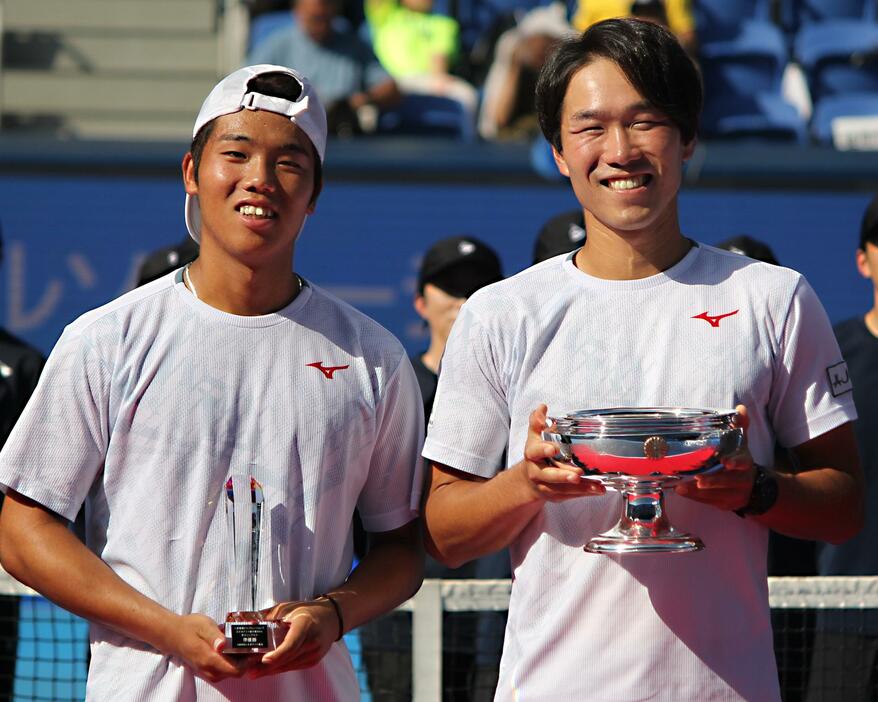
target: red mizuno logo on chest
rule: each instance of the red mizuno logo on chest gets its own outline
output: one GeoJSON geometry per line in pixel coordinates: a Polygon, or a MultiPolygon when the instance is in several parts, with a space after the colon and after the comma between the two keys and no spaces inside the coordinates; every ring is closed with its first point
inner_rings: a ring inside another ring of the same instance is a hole
{"type": "Polygon", "coordinates": [[[710,326],[715,328],[720,326],[720,321],[726,318],[737,314],[740,310],[733,310],[735,311],[717,315],[709,315],[707,311],[701,313],[692,317],[694,319],[702,319],[710,324],[710,326]]]}
{"type": "Polygon", "coordinates": [[[321,372],[327,379],[333,379],[333,374],[337,371],[348,369],[349,365],[338,366],[330,367],[324,366],[322,361],[315,362],[306,364],[306,366],[315,368],[321,372]]]}

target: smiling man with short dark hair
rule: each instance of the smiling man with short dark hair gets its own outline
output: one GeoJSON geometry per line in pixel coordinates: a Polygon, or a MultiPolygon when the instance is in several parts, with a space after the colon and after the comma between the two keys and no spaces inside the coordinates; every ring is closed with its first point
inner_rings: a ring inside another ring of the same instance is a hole
{"type": "Polygon", "coordinates": [[[654,23],[630,19],[604,21],[562,44],[542,69],[535,94],[540,121],[560,172],[569,178],[583,211],[587,236],[581,249],[549,259],[473,295],[461,308],[446,348],[424,454],[432,463],[432,481],[425,507],[429,552],[453,566],[509,545],[514,578],[496,700],[779,700],[767,598],[766,549],[769,528],[800,537],[844,541],[862,526],[862,479],[851,424],[856,415],[850,395],[834,383],[843,362],[826,315],[808,283],[798,273],[703,245],[683,235],[677,214],[683,166],[694,151],[702,93],[697,69],[672,34],[654,23]],[[674,525],[699,534],[707,548],[690,554],[583,554],[583,545],[618,519],[619,499],[571,465],[553,462],[559,447],[541,438],[549,407],[556,417],[576,410],[621,407],[737,408],[749,447],[725,461],[725,468],[681,484],[666,501],[674,525]],[[783,475],[771,469],[776,441],[796,454],[801,472],[783,475]],[[504,450],[509,451],[505,470],[495,468],[504,450]]]}

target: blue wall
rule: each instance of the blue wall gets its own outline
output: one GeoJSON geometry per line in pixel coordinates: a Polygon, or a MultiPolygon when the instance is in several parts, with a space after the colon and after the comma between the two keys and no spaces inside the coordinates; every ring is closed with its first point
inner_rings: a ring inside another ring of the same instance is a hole
{"type": "MultiPolygon", "coordinates": [[[[132,178],[0,175],[0,212],[6,245],[0,284],[0,324],[48,352],[67,322],[129,289],[138,263],[149,250],[181,240],[186,234],[182,219],[183,191],[177,178],[132,178]]],[[[329,182],[299,244],[296,269],[313,281],[332,288],[393,331],[413,352],[423,344],[423,328],[410,305],[419,255],[435,238],[462,233],[474,234],[499,249],[508,274],[528,265],[535,235],[545,218],[577,205],[567,186],[528,186],[329,182]]],[[[866,311],[870,302],[870,289],[854,270],[854,257],[860,218],[870,196],[863,193],[695,190],[682,192],[681,205],[682,230],[689,236],[711,244],[743,232],[770,242],[781,262],[807,274],[834,321],[866,311]]]]}

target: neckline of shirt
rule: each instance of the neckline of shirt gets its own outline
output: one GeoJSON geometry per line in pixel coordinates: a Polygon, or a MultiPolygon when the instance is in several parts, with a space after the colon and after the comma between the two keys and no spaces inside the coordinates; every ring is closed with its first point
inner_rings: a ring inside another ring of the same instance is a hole
{"type": "Polygon", "coordinates": [[[654,288],[679,279],[681,275],[694,264],[703,249],[703,247],[693,240],[691,247],[681,260],[666,270],[645,278],[630,280],[615,280],[600,278],[587,273],[577,268],[574,262],[575,255],[579,249],[571,253],[562,259],[562,267],[570,279],[577,285],[592,289],[601,289],[619,291],[634,291],[654,288]]]}
{"type": "Polygon", "coordinates": [[[269,314],[248,316],[232,314],[215,308],[195,297],[185,284],[183,278],[183,272],[184,268],[180,268],[174,276],[174,287],[179,298],[188,306],[201,315],[219,323],[237,327],[252,328],[261,328],[273,326],[290,320],[306,304],[312,293],[312,286],[300,275],[302,286],[297,296],[285,307],[269,314]]]}

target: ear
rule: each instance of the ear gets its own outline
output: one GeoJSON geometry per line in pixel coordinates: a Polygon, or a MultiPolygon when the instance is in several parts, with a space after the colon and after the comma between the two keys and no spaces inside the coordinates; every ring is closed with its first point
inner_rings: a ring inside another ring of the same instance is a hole
{"type": "Polygon", "coordinates": [[[182,166],[182,171],[185,190],[188,195],[198,195],[198,187],[195,170],[194,163],[191,152],[187,152],[183,157],[182,166]]]}
{"type": "Polygon", "coordinates": [[[552,149],[552,154],[559,172],[563,175],[569,178],[570,176],[570,172],[563,155],[553,144],[552,149]]]}
{"type": "Polygon", "coordinates": [[[693,155],[697,145],[697,137],[693,137],[688,144],[683,145],[683,158],[684,162],[689,160],[693,155]]]}
{"type": "Polygon", "coordinates": [[[415,310],[422,319],[427,320],[426,301],[423,295],[416,295],[413,301],[413,306],[415,310]]]}
{"type": "Polygon", "coordinates": [[[858,248],[856,254],[856,264],[860,275],[867,279],[871,279],[871,267],[869,263],[869,260],[864,250],[858,248]]]}

